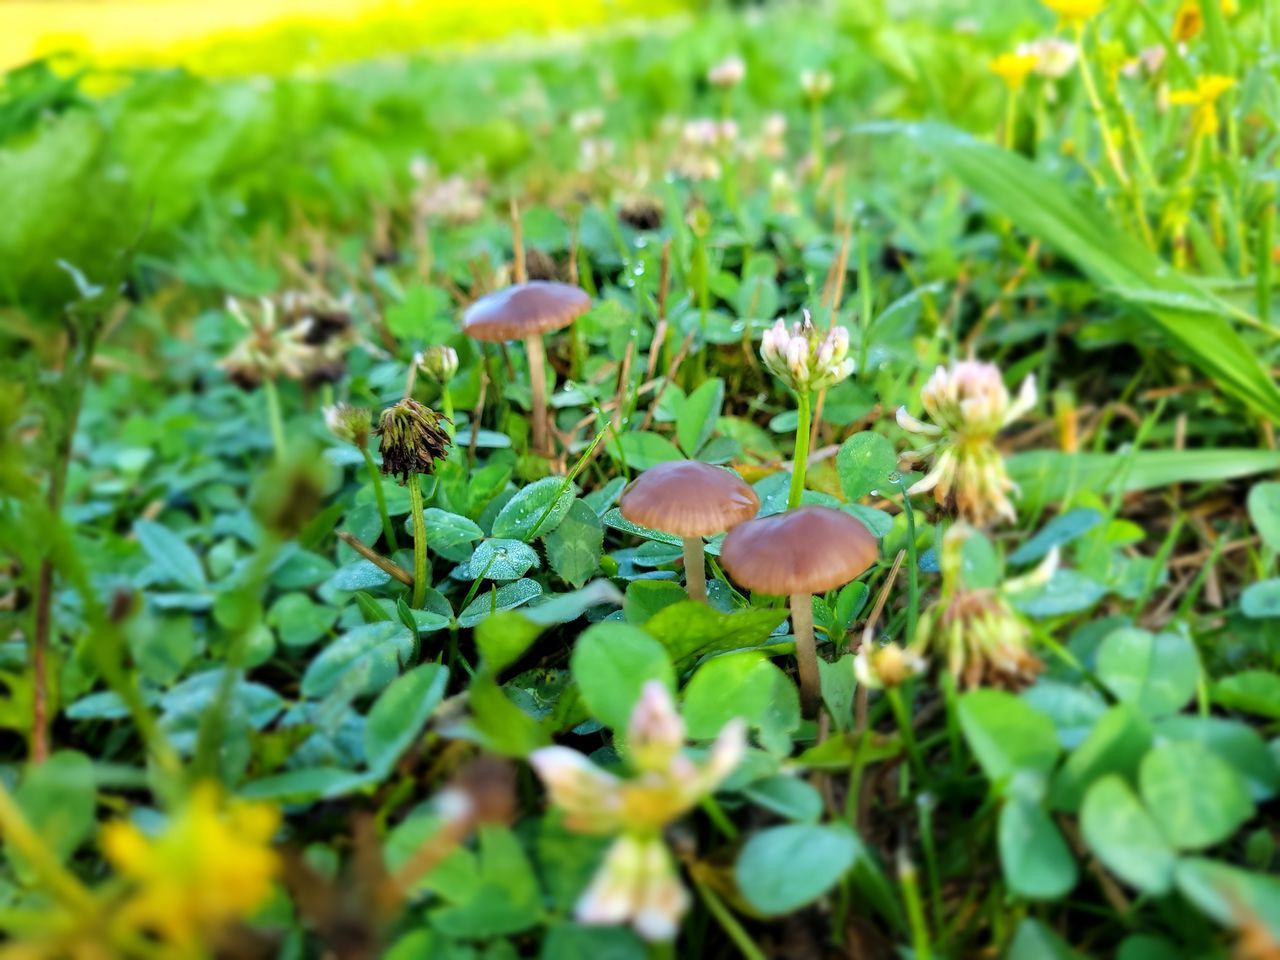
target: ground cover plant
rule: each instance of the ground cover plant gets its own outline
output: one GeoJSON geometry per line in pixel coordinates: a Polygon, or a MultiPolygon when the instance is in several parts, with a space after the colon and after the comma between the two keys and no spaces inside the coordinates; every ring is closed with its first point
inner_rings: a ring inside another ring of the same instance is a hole
{"type": "Polygon", "coordinates": [[[1280,953],[1280,635],[1277,331],[1273,298],[1278,11],[1271,2],[1047,0],[1041,3],[744,8],[534,48],[378,61],[336,71],[221,80],[150,70],[111,79],[44,61],[9,74],[0,93],[0,548],[0,957],[969,957],[1266,958],[1280,953]]]}

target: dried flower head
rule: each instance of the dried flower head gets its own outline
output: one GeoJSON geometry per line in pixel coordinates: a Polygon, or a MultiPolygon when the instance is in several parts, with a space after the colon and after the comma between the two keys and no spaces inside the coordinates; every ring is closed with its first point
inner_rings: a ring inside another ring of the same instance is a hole
{"type": "Polygon", "coordinates": [[[362,342],[352,322],[349,302],[322,295],[287,291],[274,300],[261,297],[256,310],[233,298],[227,298],[226,309],[246,331],[245,337],[218,363],[241,389],[255,389],[265,380],[294,379],[308,385],[339,380],[346,372],[346,353],[362,342]]]}
{"type": "Polygon", "coordinates": [[[441,424],[442,418],[430,408],[410,398],[405,398],[383,411],[376,433],[380,438],[380,450],[382,457],[382,472],[389,476],[397,476],[402,484],[407,483],[412,475],[433,473],[435,461],[446,457],[452,440],[441,424]]]}
{"type": "Polygon", "coordinates": [[[344,402],[323,408],[326,426],[333,436],[362,450],[367,448],[371,425],[371,414],[368,408],[349,405],[344,402]]]}
{"type": "Polygon", "coordinates": [[[627,733],[628,759],[634,775],[626,779],[604,770],[576,751],[558,745],[536,750],[528,758],[571,831],[597,835],[617,835],[575,912],[580,922],[596,924],[629,922],[646,940],[672,940],[689,901],[661,832],[668,824],[682,816],[713,791],[735,768],[745,752],[745,723],[734,719],[719,733],[704,762],[695,761],[683,753],[686,729],[665,686],[656,680],[648,682],[631,716],[627,733]]]}
{"type": "Polygon", "coordinates": [[[995,587],[971,588],[963,582],[963,547],[976,531],[962,522],[953,525],[944,536],[939,555],[942,582],[940,598],[922,613],[910,650],[921,658],[940,663],[966,688],[984,685],[1017,688],[1031,683],[1043,665],[1030,649],[1031,630],[1009,603],[1008,596],[1048,581],[1058,566],[1058,553],[1056,548],[1027,576],[1006,581],[995,587]]]}
{"type": "Polygon", "coordinates": [[[662,226],[664,210],[660,201],[648,196],[640,195],[629,198],[623,202],[619,210],[619,220],[637,230],[646,231],[657,230],[662,226]]]}
{"type": "Polygon", "coordinates": [[[456,350],[446,345],[434,345],[416,355],[415,360],[421,371],[437,382],[443,384],[449,382],[456,375],[459,365],[459,360],[456,350]]]}
{"type": "Polygon", "coordinates": [[[804,392],[823,389],[845,380],[854,370],[854,361],[848,357],[849,347],[848,330],[835,324],[823,335],[813,325],[808,310],[803,312],[803,322],[793,324],[789,331],[784,321],[780,319],[763,335],[760,353],[766,367],[789,387],[798,392],[804,392]]]}
{"type": "Polygon", "coordinates": [[[738,85],[745,78],[746,66],[741,57],[733,55],[714,65],[708,70],[707,79],[710,84],[722,89],[729,89],[738,85]]]}
{"type": "Polygon", "coordinates": [[[1008,476],[1003,459],[994,442],[997,432],[1029,411],[1037,399],[1033,376],[1024,380],[1016,400],[1012,400],[996,365],[971,360],[958,362],[949,369],[939,366],[921,391],[924,409],[932,423],[925,423],[909,415],[904,407],[898,410],[897,421],[906,431],[930,438],[931,444],[903,458],[910,462],[932,456],[932,466],[927,475],[908,490],[911,495],[933,491],[935,499],[944,509],[954,509],[966,520],[981,527],[997,518],[1016,519],[1016,513],[1008,495],[1017,489],[1008,476]]]}
{"type": "Polygon", "coordinates": [[[466,224],[477,220],[484,213],[484,199],[478,187],[460,175],[453,175],[446,178],[439,177],[433,165],[421,157],[410,163],[410,172],[415,182],[412,198],[412,205],[417,216],[422,219],[435,220],[454,225],[466,224]]]}

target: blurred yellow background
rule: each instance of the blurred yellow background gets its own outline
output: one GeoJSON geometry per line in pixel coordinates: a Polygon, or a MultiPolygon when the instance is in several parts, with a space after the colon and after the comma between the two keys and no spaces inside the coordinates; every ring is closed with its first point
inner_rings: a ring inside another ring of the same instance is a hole
{"type": "Polygon", "coordinates": [[[286,71],[302,66],[318,67],[437,44],[465,44],[507,36],[613,24],[629,18],[663,16],[687,7],[683,0],[216,0],[210,3],[185,0],[0,0],[0,70],[9,68],[40,56],[68,50],[98,65],[185,66],[206,75],[286,71]]]}

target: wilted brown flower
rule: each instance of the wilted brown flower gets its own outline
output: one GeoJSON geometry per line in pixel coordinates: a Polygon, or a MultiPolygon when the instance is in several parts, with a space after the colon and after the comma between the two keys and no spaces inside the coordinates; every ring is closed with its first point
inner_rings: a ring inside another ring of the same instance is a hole
{"type": "Polygon", "coordinates": [[[382,471],[385,475],[398,477],[402,484],[407,483],[411,475],[433,473],[435,461],[446,456],[452,440],[441,424],[442,418],[432,409],[410,398],[405,398],[383,411],[376,433],[381,439],[382,471]]]}

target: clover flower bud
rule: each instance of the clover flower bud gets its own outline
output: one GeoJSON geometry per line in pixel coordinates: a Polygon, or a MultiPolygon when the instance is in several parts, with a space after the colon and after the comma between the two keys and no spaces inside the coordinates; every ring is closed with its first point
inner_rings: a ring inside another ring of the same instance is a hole
{"type": "Polygon", "coordinates": [[[668,769],[679,752],[685,738],[685,727],[665,686],[660,681],[650,680],[643,688],[640,699],[631,715],[628,730],[628,743],[633,764],[639,769],[648,771],[668,769]]]}
{"type": "Polygon", "coordinates": [[[722,89],[729,89],[738,85],[745,78],[746,66],[741,57],[734,55],[712,66],[708,71],[707,79],[710,84],[722,89]]]}
{"type": "Polygon", "coordinates": [[[809,313],[805,310],[803,323],[794,323],[789,331],[783,320],[779,319],[762,337],[761,355],[766,367],[789,387],[799,392],[824,389],[844,380],[853,372],[854,363],[848,356],[849,347],[848,330],[834,325],[824,336],[814,328],[809,313]]]}
{"type": "Polygon", "coordinates": [[[410,398],[406,398],[383,411],[376,433],[380,438],[380,450],[382,457],[382,472],[389,476],[398,476],[402,484],[407,483],[411,475],[434,472],[434,461],[445,457],[452,442],[448,434],[441,425],[441,417],[430,408],[410,398]]]}
{"type": "Polygon", "coordinates": [[[449,382],[457,373],[459,362],[456,350],[446,345],[438,345],[429,347],[414,358],[421,370],[437,382],[443,384],[449,382]]]}
{"type": "Polygon", "coordinates": [[[1017,489],[1009,478],[1002,457],[993,440],[1000,430],[1029,411],[1037,401],[1034,377],[1029,377],[1023,382],[1016,400],[1012,400],[996,365],[969,360],[956,363],[949,369],[939,366],[921,392],[923,406],[932,423],[926,423],[899,409],[896,420],[904,430],[930,438],[934,442],[909,457],[933,456],[933,463],[927,475],[908,490],[911,495],[932,491],[939,506],[955,510],[968,521],[980,527],[997,518],[1016,519],[1016,513],[1008,495],[1017,489]]]}
{"type": "Polygon", "coordinates": [[[912,676],[922,673],[925,668],[925,661],[917,652],[903,648],[897,644],[891,643],[879,647],[865,648],[858,653],[854,660],[855,675],[859,683],[870,689],[893,688],[899,686],[912,676]]]}
{"type": "Polygon", "coordinates": [[[834,82],[832,74],[826,70],[816,70],[807,69],[800,72],[800,85],[805,96],[812,101],[820,101],[830,94],[833,88],[834,82]]]}
{"type": "Polygon", "coordinates": [[[326,426],[333,436],[362,450],[367,447],[371,426],[371,415],[368,408],[349,405],[344,403],[340,403],[325,407],[323,412],[326,426]]]}

